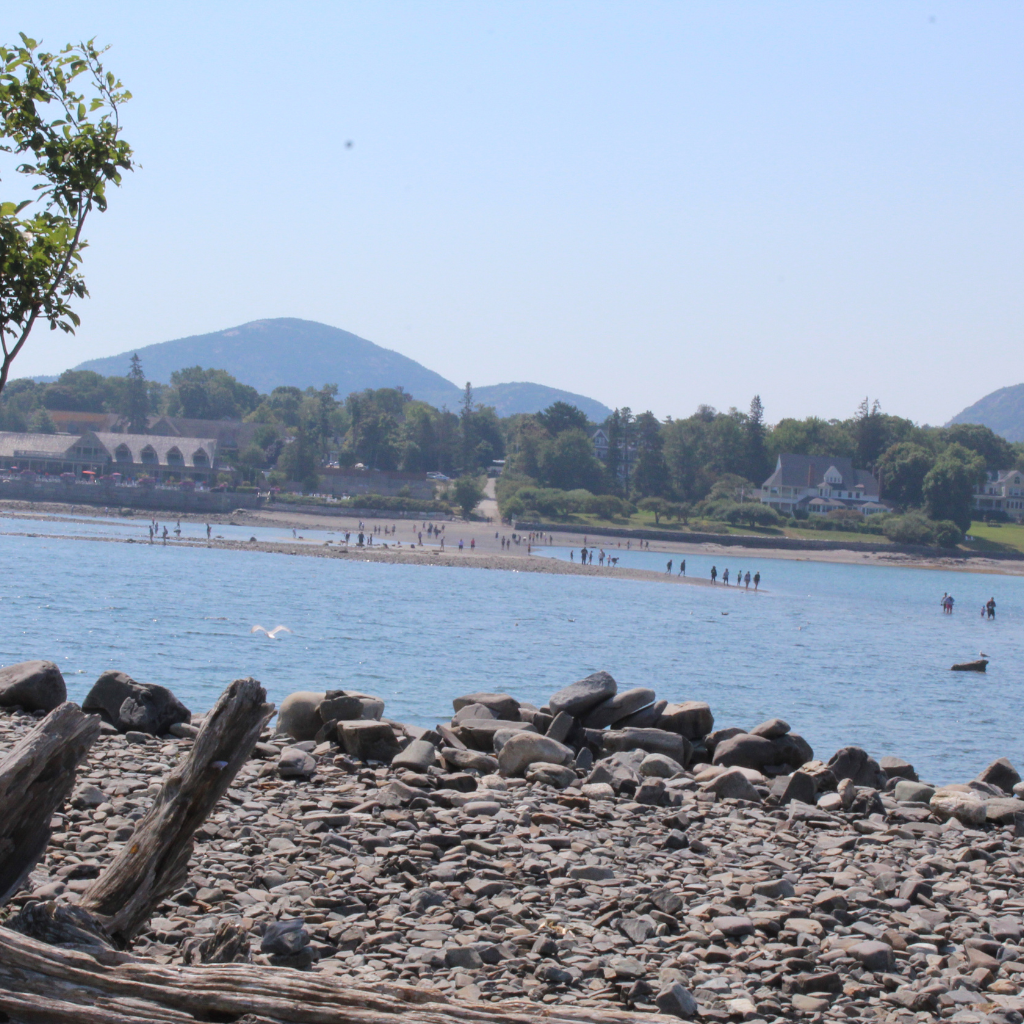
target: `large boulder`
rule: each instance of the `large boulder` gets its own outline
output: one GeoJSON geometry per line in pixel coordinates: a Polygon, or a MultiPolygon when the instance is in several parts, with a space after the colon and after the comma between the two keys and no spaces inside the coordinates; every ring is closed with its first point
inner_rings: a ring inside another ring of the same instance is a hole
{"type": "Polygon", "coordinates": [[[390,763],[399,750],[399,745],[390,723],[367,720],[339,722],[337,728],[337,738],[344,751],[351,756],[362,761],[374,761],[390,763]]]}
{"type": "Polygon", "coordinates": [[[712,763],[732,767],[742,767],[760,770],[767,765],[777,763],[779,752],[773,741],[763,737],[746,733],[742,733],[721,741],[716,745],[712,763]]]}
{"type": "Polygon", "coordinates": [[[904,760],[894,756],[883,756],[879,761],[879,765],[889,779],[898,778],[913,782],[918,782],[919,778],[913,766],[904,760]]]}
{"type": "Polygon", "coordinates": [[[788,723],[781,719],[773,718],[762,723],[750,730],[750,734],[760,736],[769,739],[776,739],[785,735],[790,732],[790,727],[788,723]]]}
{"type": "Polygon", "coordinates": [[[51,661],[33,660],[0,669],[0,707],[19,706],[28,711],[51,711],[67,699],[66,685],[58,666],[51,661]]]}
{"type": "Polygon", "coordinates": [[[929,805],[933,813],[942,819],[955,818],[968,827],[975,827],[984,823],[987,817],[986,803],[966,787],[956,786],[940,787],[930,799],[929,805]]]}
{"type": "Polygon", "coordinates": [[[615,695],[617,691],[617,683],[609,673],[600,671],[561,689],[550,698],[548,705],[552,714],[556,715],[562,710],[575,717],[580,718],[592,709],[615,695]]]}
{"type": "Polygon", "coordinates": [[[632,727],[641,728],[651,728],[660,727],[659,722],[665,709],[668,705],[667,700],[660,700],[620,720],[613,725],[618,728],[632,727]]]}
{"type": "Polygon", "coordinates": [[[1004,757],[998,759],[990,764],[977,776],[976,781],[990,784],[995,786],[1006,793],[1012,793],[1015,786],[1021,782],[1021,777],[1008,759],[1004,757]]]}
{"type": "Polygon", "coordinates": [[[703,788],[707,791],[715,793],[720,799],[739,799],[761,803],[761,797],[753,785],[746,777],[740,769],[731,769],[721,774],[704,784],[703,788]]]}
{"type": "Polygon", "coordinates": [[[156,684],[139,683],[123,672],[107,671],[99,677],[82,704],[83,712],[100,714],[102,718],[122,732],[135,731],[161,736],[175,723],[190,723],[191,713],[174,695],[170,690],[156,684]]]}
{"type": "Polygon", "coordinates": [[[813,750],[804,738],[792,732],[787,732],[770,740],[775,748],[775,764],[787,765],[791,767],[798,768],[813,760],[813,750]]]}
{"type": "Polygon", "coordinates": [[[498,756],[500,774],[509,777],[520,777],[531,764],[542,762],[557,765],[571,765],[574,755],[572,749],[550,738],[535,733],[521,732],[509,738],[504,744],[498,756]]]}
{"type": "Polygon", "coordinates": [[[602,729],[636,713],[636,712],[653,704],[656,696],[653,690],[646,688],[634,688],[614,695],[590,710],[582,719],[582,725],[587,728],[602,729]]]}
{"type": "Polygon", "coordinates": [[[433,744],[425,740],[413,740],[398,754],[392,759],[392,767],[396,769],[404,768],[417,772],[421,772],[434,765],[437,759],[437,749],[433,744]]]}
{"type": "Polygon", "coordinates": [[[826,764],[838,781],[848,778],[858,787],[884,790],[888,782],[888,777],[879,764],[860,747],[850,746],[839,749],[826,764]]]}
{"type": "Polygon", "coordinates": [[[380,720],[383,714],[385,704],[383,700],[353,691],[334,690],[325,692],[324,698],[318,706],[317,712],[323,725],[331,721],[380,720]]]}
{"type": "Polygon", "coordinates": [[[657,727],[664,730],[679,733],[691,741],[700,739],[712,732],[714,725],[714,717],[708,704],[700,701],[689,701],[680,703],[668,704],[657,723],[657,727]]]}
{"type": "Polygon", "coordinates": [[[327,695],[323,692],[299,691],[287,696],[280,705],[277,723],[277,731],[287,734],[297,741],[314,740],[321,727],[324,723],[318,712],[318,707],[327,695]]]}
{"type": "Polygon", "coordinates": [[[456,732],[459,739],[470,748],[489,752],[494,749],[494,735],[499,732],[525,732],[536,733],[537,731],[532,724],[495,719],[473,719],[459,723],[456,732]]]}
{"type": "Polygon", "coordinates": [[[604,751],[612,752],[640,750],[649,753],[664,754],[683,765],[688,765],[692,759],[692,749],[688,740],[679,734],[657,729],[626,728],[607,732],[602,737],[604,751]]]}
{"type": "Polygon", "coordinates": [[[520,702],[515,698],[507,694],[480,692],[457,697],[453,701],[454,712],[458,712],[465,706],[471,704],[479,704],[489,709],[497,718],[508,721],[520,721],[520,702]]]}

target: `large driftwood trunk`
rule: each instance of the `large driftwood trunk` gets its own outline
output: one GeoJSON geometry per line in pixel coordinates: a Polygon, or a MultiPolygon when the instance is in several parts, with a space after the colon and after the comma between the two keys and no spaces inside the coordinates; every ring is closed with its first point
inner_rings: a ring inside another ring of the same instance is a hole
{"type": "Polygon", "coordinates": [[[243,964],[186,968],[165,966],[140,961],[116,963],[127,955],[111,953],[96,955],[53,947],[0,927],[0,1010],[15,1024],[161,1024],[165,1022],[231,1021],[237,1024],[271,1021],[285,1024],[545,1024],[678,1024],[677,1017],[555,1006],[505,999],[500,1004],[451,1002],[437,992],[390,984],[363,990],[325,975],[243,964]]]}
{"type": "Polygon", "coordinates": [[[62,806],[74,786],[77,767],[85,757],[100,732],[101,722],[99,716],[87,716],[73,703],[65,702],[52,711],[10,751],[0,764],[0,907],[14,894],[45,851],[51,835],[50,821],[54,811],[62,806]]]}
{"type": "Polygon", "coordinates": [[[125,944],[146,923],[159,903],[186,882],[194,835],[250,755],[262,729],[274,711],[273,705],[265,703],[266,691],[255,679],[237,679],[226,689],[204,721],[190,754],[172,770],[147,815],[141,820],[132,836],[83,896],[80,907],[95,916],[115,939],[125,944]]]}

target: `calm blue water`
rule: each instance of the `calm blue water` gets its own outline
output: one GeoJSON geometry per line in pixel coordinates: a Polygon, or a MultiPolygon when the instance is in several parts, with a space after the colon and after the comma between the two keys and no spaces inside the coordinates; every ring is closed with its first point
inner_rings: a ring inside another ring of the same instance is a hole
{"type": "MultiPolygon", "coordinates": [[[[62,666],[72,699],[81,700],[98,673],[112,667],[171,688],[195,711],[206,710],[230,679],[246,674],[262,680],[274,702],[297,689],[355,688],[382,696],[390,717],[428,725],[451,716],[451,697],[477,689],[506,691],[539,704],[557,687],[598,669],[610,670],[623,688],[645,684],[670,700],[703,699],[711,704],[718,726],[751,726],[768,717],[783,716],[825,758],[845,743],[907,758],[934,782],[968,778],[998,755],[1024,766],[1024,739],[1019,728],[1024,577],[774,560],[687,556],[687,574],[705,576],[711,564],[761,571],[764,593],[569,576],[311,559],[284,555],[14,536],[19,533],[148,537],[145,523],[134,520],[67,523],[0,519],[0,664],[47,657],[62,666]],[[987,675],[953,674],[948,666],[982,652],[992,658],[987,675]],[[254,623],[289,626],[295,633],[274,641],[249,632],[254,623]],[[996,622],[983,622],[977,612],[990,595],[999,603],[996,622]],[[938,602],[945,589],[958,598],[954,616],[942,616],[938,602]]],[[[215,535],[290,539],[290,530],[217,526],[215,535]]],[[[620,563],[664,570],[667,555],[622,551],[620,563]]],[[[182,524],[185,535],[206,536],[202,526],[182,524]]],[[[311,543],[338,535],[305,530],[311,543]]],[[[545,549],[544,555],[567,558],[567,549],[545,549]]]]}

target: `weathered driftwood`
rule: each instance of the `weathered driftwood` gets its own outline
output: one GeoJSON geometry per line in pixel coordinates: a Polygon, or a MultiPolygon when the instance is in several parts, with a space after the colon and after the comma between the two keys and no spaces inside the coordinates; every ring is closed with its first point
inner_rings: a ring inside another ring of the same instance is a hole
{"type": "Polygon", "coordinates": [[[677,1017],[551,1005],[504,999],[500,1004],[449,1002],[440,992],[395,985],[380,985],[365,990],[323,974],[241,964],[195,967],[172,967],[140,961],[115,963],[116,954],[96,955],[53,947],[0,927],[0,1011],[17,1024],[156,1024],[199,1021],[272,1022],[279,1024],[641,1024],[678,1024],[677,1017]]]}
{"type": "Polygon", "coordinates": [[[159,903],[186,882],[194,835],[248,758],[274,707],[265,703],[266,691],[255,679],[237,679],[226,689],[204,721],[189,755],[172,770],[148,813],[140,821],[134,833],[85,894],[79,905],[97,918],[114,938],[125,944],[146,923],[159,903]]]}
{"type": "Polygon", "coordinates": [[[74,786],[77,767],[85,757],[100,731],[101,722],[98,716],[87,716],[74,703],[64,702],[52,711],[10,751],[0,764],[0,907],[16,892],[45,850],[51,835],[50,823],[54,811],[61,807],[74,786]]]}

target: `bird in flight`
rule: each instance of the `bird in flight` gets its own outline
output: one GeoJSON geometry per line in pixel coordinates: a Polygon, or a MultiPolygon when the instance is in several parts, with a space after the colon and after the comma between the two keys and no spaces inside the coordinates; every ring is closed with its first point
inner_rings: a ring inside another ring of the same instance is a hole
{"type": "Polygon", "coordinates": [[[292,633],[292,631],[287,627],[283,625],[278,625],[271,630],[268,630],[260,625],[256,625],[252,626],[251,633],[263,632],[268,638],[276,639],[278,634],[282,632],[292,633]]]}

